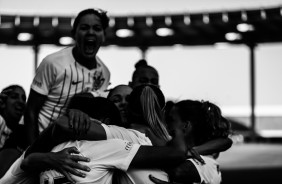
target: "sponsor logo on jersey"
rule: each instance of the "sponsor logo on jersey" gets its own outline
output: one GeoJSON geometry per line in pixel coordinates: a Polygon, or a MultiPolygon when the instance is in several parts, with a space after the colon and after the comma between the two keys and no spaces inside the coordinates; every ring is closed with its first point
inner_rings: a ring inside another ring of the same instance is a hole
{"type": "Polygon", "coordinates": [[[71,83],[72,85],[76,85],[82,82],[83,81],[72,81],[71,83]]]}

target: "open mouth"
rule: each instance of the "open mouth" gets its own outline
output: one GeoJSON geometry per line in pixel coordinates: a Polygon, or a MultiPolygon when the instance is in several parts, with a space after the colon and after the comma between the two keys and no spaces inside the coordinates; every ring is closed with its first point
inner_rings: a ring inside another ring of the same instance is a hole
{"type": "Polygon", "coordinates": [[[94,39],[89,39],[85,41],[85,50],[86,54],[94,54],[96,46],[96,43],[94,39]]]}
{"type": "Polygon", "coordinates": [[[15,109],[16,112],[19,113],[23,113],[24,111],[24,107],[18,106],[16,106],[15,109]]]}

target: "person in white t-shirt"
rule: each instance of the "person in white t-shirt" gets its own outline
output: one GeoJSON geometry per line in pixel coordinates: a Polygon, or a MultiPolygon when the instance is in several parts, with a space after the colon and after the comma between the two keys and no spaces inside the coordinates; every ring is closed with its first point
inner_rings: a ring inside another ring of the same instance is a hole
{"type": "Polygon", "coordinates": [[[109,70],[99,57],[96,55],[105,40],[105,31],[109,24],[109,19],[105,11],[98,9],[85,9],[78,14],[73,23],[72,35],[75,41],[75,45],[63,49],[45,57],[37,69],[31,87],[27,103],[27,109],[25,115],[25,123],[26,129],[27,145],[31,144],[39,134],[43,130],[56,119],[62,115],[66,115],[66,108],[71,97],[77,93],[89,91],[101,96],[106,95],[105,91],[109,84],[110,78],[110,74],[109,70]]]}

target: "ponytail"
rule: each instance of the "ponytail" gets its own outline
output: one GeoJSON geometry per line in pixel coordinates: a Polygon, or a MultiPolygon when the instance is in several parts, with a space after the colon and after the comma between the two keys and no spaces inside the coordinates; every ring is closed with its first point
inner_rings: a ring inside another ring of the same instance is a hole
{"type": "Polygon", "coordinates": [[[152,88],[148,86],[146,86],[143,90],[141,94],[140,98],[143,114],[144,119],[145,119],[151,128],[154,134],[166,141],[169,141],[171,138],[164,124],[164,107],[161,107],[157,96],[154,92],[152,88]]]}
{"type": "Polygon", "coordinates": [[[230,122],[225,118],[222,115],[220,108],[214,104],[209,102],[210,101],[202,101],[202,109],[204,113],[206,123],[208,123],[212,129],[212,135],[211,135],[213,138],[218,137],[227,137],[230,133],[231,125],[230,127],[230,122]]]}

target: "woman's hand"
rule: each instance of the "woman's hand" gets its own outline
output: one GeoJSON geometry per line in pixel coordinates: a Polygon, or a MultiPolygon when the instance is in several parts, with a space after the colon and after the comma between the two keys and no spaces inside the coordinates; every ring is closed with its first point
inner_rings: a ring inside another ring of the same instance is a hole
{"type": "Polygon", "coordinates": [[[90,127],[90,123],[91,123],[89,116],[85,113],[77,109],[69,109],[68,113],[69,121],[69,128],[74,130],[73,131],[76,138],[80,137],[80,135],[85,134],[86,134],[90,127]]]}
{"type": "Polygon", "coordinates": [[[56,170],[62,174],[70,181],[73,183],[75,183],[70,174],[77,175],[75,176],[81,177],[85,177],[85,173],[81,172],[84,171],[89,172],[90,168],[84,165],[79,163],[80,162],[89,162],[89,158],[84,157],[79,155],[78,156],[79,152],[76,147],[70,147],[62,150],[58,152],[38,153],[33,153],[27,156],[23,161],[21,165],[21,168],[26,171],[33,172],[39,172],[43,171],[47,169],[52,169],[56,170]]]}
{"type": "Polygon", "coordinates": [[[79,152],[76,147],[69,147],[71,148],[66,148],[61,151],[55,153],[55,152],[50,154],[49,159],[50,168],[57,170],[59,172],[65,176],[69,181],[74,182],[70,175],[71,174],[75,175],[79,177],[85,177],[85,173],[81,172],[82,171],[90,172],[90,168],[86,166],[79,163],[80,162],[87,162],[91,161],[87,158],[79,155],[78,156],[79,152]]]}

